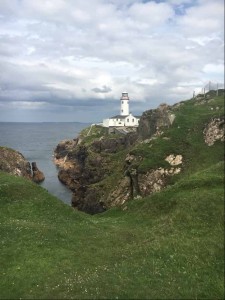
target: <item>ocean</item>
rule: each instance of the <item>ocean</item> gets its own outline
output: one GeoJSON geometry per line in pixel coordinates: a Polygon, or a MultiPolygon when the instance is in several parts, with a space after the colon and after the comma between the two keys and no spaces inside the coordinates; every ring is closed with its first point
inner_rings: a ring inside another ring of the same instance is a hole
{"type": "Polygon", "coordinates": [[[10,122],[12,123],[2,122],[0,125],[0,146],[4,146],[12,148],[22,153],[29,162],[36,162],[38,168],[45,174],[45,182],[39,184],[65,203],[71,206],[71,200],[72,194],[70,190],[58,180],[57,176],[58,172],[56,167],[53,162],[53,152],[58,143],[62,140],[67,139],[72,139],[78,136],[79,132],[84,128],[89,126],[91,124],[83,123],[78,123],[74,122],[68,123],[18,123],[10,122]]]}

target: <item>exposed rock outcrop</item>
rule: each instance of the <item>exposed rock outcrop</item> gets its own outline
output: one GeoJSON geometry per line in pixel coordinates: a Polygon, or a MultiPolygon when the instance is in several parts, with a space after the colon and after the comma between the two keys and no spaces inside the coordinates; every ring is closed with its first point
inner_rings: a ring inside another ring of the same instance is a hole
{"type": "Polygon", "coordinates": [[[81,184],[73,194],[72,199],[72,206],[80,210],[90,214],[103,213],[106,209],[106,207],[104,202],[100,200],[100,196],[96,189],[87,186],[83,186],[81,184]]]}
{"type": "MultiPolygon", "coordinates": [[[[100,182],[106,178],[112,172],[111,168],[109,155],[112,155],[120,151],[127,149],[133,145],[139,140],[139,142],[145,138],[157,137],[161,135],[164,127],[168,127],[173,123],[175,116],[171,108],[165,104],[161,104],[157,110],[151,110],[144,113],[140,122],[140,128],[137,133],[129,133],[125,135],[116,136],[112,134],[109,137],[104,135],[99,138],[95,138],[90,142],[83,144],[79,137],[73,140],[65,141],[60,142],[55,150],[55,162],[59,169],[58,177],[60,181],[67,185],[73,191],[72,206],[89,213],[94,213],[103,211],[107,208],[120,205],[129,200],[146,194],[146,191],[151,192],[146,181],[150,181],[150,175],[145,176],[139,174],[138,166],[143,157],[137,157],[130,154],[125,158],[124,167],[124,178],[122,173],[120,178],[115,181],[116,185],[111,187],[105,191],[101,190],[101,186],[100,182]]],[[[155,186],[159,184],[158,171],[152,171],[151,178],[156,177],[155,182],[152,178],[150,182],[154,181],[154,188],[150,188],[154,191],[160,189],[155,186]]],[[[162,181],[161,186],[164,186],[165,180],[159,179],[162,181]]],[[[161,176],[166,178],[167,174],[165,169],[165,174],[161,176]]],[[[168,177],[172,173],[168,171],[168,177]]]]}
{"type": "Polygon", "coordinates": [[[220,117],[222,118],[213,118],[206,126],[203,132],[204,136],[205,143],[209,146],[212,146],[217,140],[224,141],[225,139],[225,122],[224,117],[220,117]]]}
{"type": "Polygon", "coordinates": [[[166,104],[162,104],[156,109],[152,109],[144,112],[140,119],[140,121],[138,129],[138,134],[143,140],[148,138],[152,136],[158,132],[159,136],[159,132],[162,128],[171,126],[175,118],[175,115],[171,107],[166,104]]]}
{"type": "Polygon", "coordinates": [[[125,159],[125,173],[126,177],[121,180],[118,184],[109,194],[107,198],[107,203],[109,203],[113,206],[118,206],[123,204],[130,199],[143,197],[161,191],[167,184],[170,177],[178,174],[181,172],[182,160],[183,159],[182,155],[177,155],[171,154],[164,159],[169,163],[171,167],[165,168],[152,169],[145,173],[139,173],[138,168],[139,163],[142,159],[140,156],[138,157],[129,153],[125,159]]]}
{"type": "Polygon", "coordinates": [[[144,196],[149,195],[153,193],[161,191],[167,184],[168,178],[175,175],[179,174],[181,172],[181,168],[182,160],[183,159],[182,155],[178,155],[170,154],[165,159],[170,165],[172,167],[168,168],[161,168],[163,167],[153,170],[151,170],[145,174],[141,175],[140,176],[140,186],[141,194],[144,196]],[[176,166],[179,165],[179,167],[173,167],[176,166]]]}
{"type": "Polygon", "coordinates": [[[41,172],[38,168],[36,164],[36,162],[32,162],[32,180],[37,183],[39,183],[45,180],[45,176],[44,176],[43,172],[41,172]]]}
{"type": "Polygon", "coordinates": [[[100,201],[96,193],[96,190],[90,186],[102,180],[106,175],[109,171],[105,166],[106,163],[103,157],[98,154],[99,150],[97,146],[97,150],[96,145],[91,148],[98,151],[94,155],[90,148],[80,144],[79,138],[71,141],[62,141],[56,148],[54,152],[55,154],[55,163],[59,166],[59,170],[58,177],[60,181],[66,185],[73,191],[72,204],[73,207],[91,214],[104,211],[105,210],[104,203],[100,201]]]}
{"type": "Polygon", "coordinates": [[[25,177],[26,178],[32,180],[37,183],[41,182],[45,179],[44,175],[37,167],[36,163],[32,161],[32,169],[30,164],[21,153],[15,150],[5,147],[0,147],[0,170],[9,173],[13,175],[25,177]]]}
{"type": "Polygon", "coordinates": [[[135,143],[137,139],[137,134],[135,133],[129,133],[129,134],[118,137],[106,137],[108,138],[103,137],[97,140],[93,141],[93,142],[90,147],[94,152],[99,153],[103,152],[108,153],[115,153],[119,151],[127,148],[135,143]]]}
{"type": "Polygon", "coordinates": [[[0,170],[17,176],[22,176],[28,179],[31,179],[32,177],[31,167],[30,164],[24,157],[21,153],[12,149],[4,147],[0,147],[0,170]]]}
{"type": "Polygon", "coordinates": [[[79,143],[79,139],[75,139],[71,140],[64,140],[60,142],[59,143],[56,148],[54,152],[54,162],[57,166],[62,167],[63,167],[67,158],[67,154],[71,151],[71,149],[75,148],[75,146],[79,143]]]}
{"type": "Polygon", "coordinates": [[[159,168],[155,170],[150,171],[145,174],[140,174],[139,177],[141,195],[144,196],[150,195],[156,192],[158,192],[162,190],[167,184],[169,177],[173,176],[180,173],[181,172],[181,168],[176,168],[172,167],[168,169],[166,168],[159,168]]]}
{"type": "Polygon", "coordinates": [[[130,180],[131,179],[127,176],[123,178],[120,181],[108,195],[106,202],[109,203],[111,207],[118,206],[122,205],[130,199],[131,199],[131,189],[132,189],[130,180]]]}
{"type": "Polygon", "coordinates": [[[58,177],[60,181],[68,186],[73,191],[72,206],[80,210],[90,213],[95,213],[104,211],[108,205],[112,206],[114,201],[107,202],[107,196],[100,192],[102,188],[94,188],[93,185],[100,182],[110,174],[110,165],[108,162],[108,155],[116,153],[129,147],[135,143],[137,139],[137,133],[128,133],[127,135],[117,136],[112,135],[108,137],[95,138],[88,146],[81,143],[79,138],[69,141],[66,140],[59,143],[54,152],[55,156],[54,160],[59,169],[58,177]]]}
{"type": "MultiPolygon", "coordinates": [[[[214,106],[215,114],[219,115],[222,109],[222,105],[216,100],[207,97],[207,99],[191,99],[186,105],[185,101],[169,106],[165,104],[161,104],[157,109],[144,112],[140,120],[137,133],[119,134],[119,132],[115,132],[111,134],[93,126],[86,130],[87,134],[82,134],[82,138],[61,142],[57,147],[55,151],[55,162],[60,168],[58,176],[60,180],[68,186],[73,192],[72,205],[80,210],[90,213],[100,212],[114,206],[120,206],[130,199],[143,197],[162,190],[166,186],[171,182],[171,177],[180,173],[184,168],[189,166],[189,162],[192,157],[190,154],[192,147],[191,133],[202,133],[203,121],[200,126],[193,118],[187,119],[192,106],[196,109],[195,103],[201,103],[206,106],[199,110],[200,113],[209,112],[211,104],[214,106]],[[172,125],[172,130],[167,129],[172,125]]],[[[205,140],[209,145],[218,140],[224,141],[224,122],[221,118],[215,119],[206,126],[204,132],[205,140]]]]}
{"type": "Polygon", "coordinates": [[[168,156],[164,159],[172,166],[174,166],[182,164],[182,159],[183,159],[182,155],[176,155],[172,154],[168,156]]]}

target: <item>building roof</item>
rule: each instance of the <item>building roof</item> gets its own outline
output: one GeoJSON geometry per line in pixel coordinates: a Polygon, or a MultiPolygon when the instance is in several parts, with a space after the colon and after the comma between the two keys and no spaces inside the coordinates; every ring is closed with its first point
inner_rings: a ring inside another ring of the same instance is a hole
{"type": "Polygon", "coordinates": [[[131,117],[140,118],[141,116],[126,115],[122,116],[124,115],[117,115],[109,118],[112,119],[124,119],[130,116],[131,117]]]}
{"type": "Polygon", "coordinates": [[[128,116],[130,115],[121,116],[123,115],[117,115],[109,118],[112,119],[124,119],[128,116]]]}

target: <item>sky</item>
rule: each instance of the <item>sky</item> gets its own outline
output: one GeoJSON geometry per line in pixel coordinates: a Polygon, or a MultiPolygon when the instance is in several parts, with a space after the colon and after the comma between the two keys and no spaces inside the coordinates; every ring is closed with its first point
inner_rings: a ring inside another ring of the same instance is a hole
{"type": "Polygon", "coordinates": [[[199,92],[210,81],[223,87],[224,77],[224,0],[169,0],[165,1],[115,0],[0,0],[0,122],[87,122],[95,123],[119,113],[121,92],[129,92],[131,112],[135,115],[141,115],[143,111],[156,108],[162,103],[173,104],[192,97],[194,91],[199,92]]]}

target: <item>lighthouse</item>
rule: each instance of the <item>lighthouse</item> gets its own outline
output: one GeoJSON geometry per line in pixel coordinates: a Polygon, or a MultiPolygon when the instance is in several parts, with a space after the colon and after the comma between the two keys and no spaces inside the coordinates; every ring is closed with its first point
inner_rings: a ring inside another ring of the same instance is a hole
{"type": "Polygon", "coordinates": [[[134,131],[136,130],[136,129],[139,125],[140,116],[136,116],[132,115],[133,114],[129,112],[129,97],[127,92],[123,92],[121,97],[120,100],[120,114],[107,119],[104,119],[102,125],[103,127],[114,128],[123,128],[123,135],[125,131],[125,128],[130,127],[128,128],[134,131]]]}
{"type": "Polygon", "coordinates": [[[128,116],[129,114],[129,99],[128,94],[127,92],[123,92],[121,98],[120,97],[121,102],[121,106],[120,115],[123,116],[128,116]]]}

